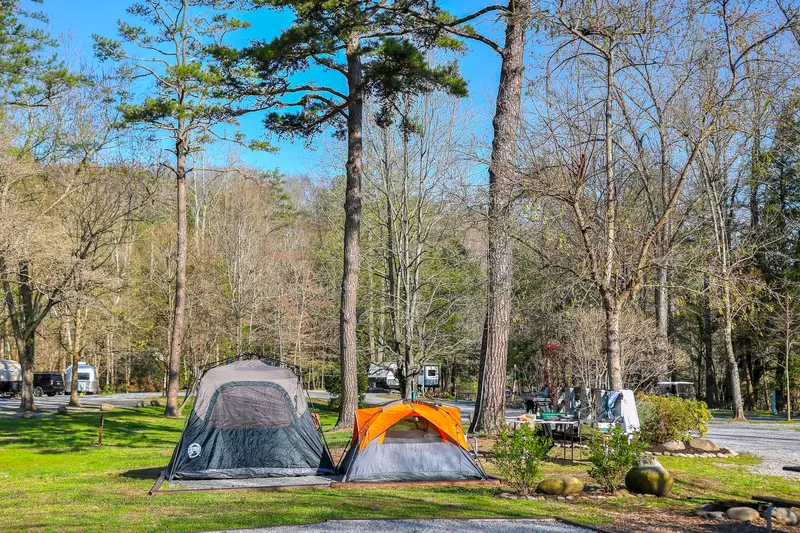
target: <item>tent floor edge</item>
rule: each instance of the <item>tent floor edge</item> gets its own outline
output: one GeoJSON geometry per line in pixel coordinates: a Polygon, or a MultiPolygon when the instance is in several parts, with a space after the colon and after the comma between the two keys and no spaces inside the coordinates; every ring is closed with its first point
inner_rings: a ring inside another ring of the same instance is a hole
{"type": "Polygon", "coordinates": [[[318,490],[331,488],[329,484],[309,484],[305,485],[262,486],[232,487],[213,487],[195,488],[173,489],[162,489],[157,491],[158,494],[177,493],[212,492],[244,491],[267,492],[301,489],[313,489],[318,490]]]}
{"type": "Polygon", "coordinates": [[[406,486],[441,486],[464,485],[500,485],[503,481],[499,478],[489,477],[486,479],[464,480],[442,480],[420,481],[394,481],[376,482],[360,481],[350,482],[346,481],[338,482],[332,482],[329,487],[333,488],[388,486],[387,487],[395,486],[399,487],[406,486]]]}

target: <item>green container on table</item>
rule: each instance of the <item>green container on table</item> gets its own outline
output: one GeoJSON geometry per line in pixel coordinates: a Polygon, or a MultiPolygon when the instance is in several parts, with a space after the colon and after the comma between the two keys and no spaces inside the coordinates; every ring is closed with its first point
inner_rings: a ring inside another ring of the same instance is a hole
{"type": "Polygon", "coordinates": [[[561,416],[560,415],[559,413],[542,413],[541,416],[543,420],[552,420],[557,419],[561,416]]]}

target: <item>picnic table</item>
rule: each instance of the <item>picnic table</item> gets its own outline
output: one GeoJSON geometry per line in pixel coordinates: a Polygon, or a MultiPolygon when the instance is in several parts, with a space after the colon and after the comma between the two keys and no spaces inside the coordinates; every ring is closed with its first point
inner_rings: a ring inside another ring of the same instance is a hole
{"type": "Polygon", "coordinates": [[[521,421],[514,417],[506,417],[507,422],[513,429],[515,424],[540,425],[549,429],[550,437],[554,431],[561,433],[562,439],[563,459],[566,460],[566,451],[569,438],[569,447],[571,451],[571,463],[575,462],[574,452],[576,435],[578,439],[580,459],[583,459],[582,438],[580,428],[580,420],[576,419],[544,419],[538,418],[521,421]]]}

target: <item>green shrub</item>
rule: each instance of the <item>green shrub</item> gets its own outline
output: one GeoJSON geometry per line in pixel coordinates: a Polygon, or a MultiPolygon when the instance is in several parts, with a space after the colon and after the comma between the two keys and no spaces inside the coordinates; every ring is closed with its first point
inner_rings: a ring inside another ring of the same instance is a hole
{"type": "Polygon", "coordinates": [[[643,440],[652,444],[661,444],[670,440],[685,440],[689,434],[696,434],[702,437],[707,433],[711,414],[705,402],[689,400],[671,396],[643,396],[639,397],[638,407],[641,425],[641,436],[643,440]]]}
{"type": "MultiPolygon", "coordinates": [[[[329,408],[335,410],[339,409],[341,402],[341,375],[337,372],[327,379],[326,384],[326,391],[335,396],[329,400],[328,404],[329,408]]],[[[358,404],[358,408],[366,408],[365,397],[368,388],[367,365],[361,362],[357,367],[358,404]]]]}
{"type": "Polygon", "coordinates": [[[551,438],[538,435],[529,425],[525,424],[519,430],[510,430],[506,427],[492,447],[494,462],[500,473],[516,491],[526,495],[534,491],[541,475],[541,462],[553,445],[551,438]]]}
{"type": "Polygon", "coordinates": [[[589,444],[588,460],[592,466],[589,471],[589,476],[604,490],[613,493],[622,482],[628,470],[637,464],[639,458],[646,444],[640,439],[638,435],[629,441],[628,437],[619,426],[614,426],[609,432],[605,433],[596,432],[589,444]]]}

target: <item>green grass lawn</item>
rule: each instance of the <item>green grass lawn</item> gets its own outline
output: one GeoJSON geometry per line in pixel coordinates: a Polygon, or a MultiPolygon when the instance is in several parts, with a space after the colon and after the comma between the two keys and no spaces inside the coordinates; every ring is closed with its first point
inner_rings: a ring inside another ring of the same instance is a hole
{"type": "MultiPolygon", "coordinates": [[[[139,409],[117,409],[105,415],[103,447],[96,446],[99,414],[94,412],[30,419],[0,418],[0,531],[141,532],[192,531],[263,526],[320,521],[332,518],[400,517],[544,517],[561,516],[586,523],[609,523],[621,513],[669,510],[681,514],[712,498],[747,498],[754,492],[786,497],[800,493],[800,484],[776,477],[753,476],[746,469],[756,460],[745,456],[727,460],[664,458],[662,463],[676,475],[675,497],[662,499],[633,497],[575,502],[507,500],[496,496],[505,489],[488,486],[381,488],[352,488],[332,490],[300,489],[272,492],[244,491],[147,495],[155,469],[164,468],[180,435],[183,421],[161,418],[162,408],[150,407],[139,409]]],[[[559,466],[556,461],[546,463],[547,474],[574,473],[587,479],[585,465],[559,466]]],[[[350,432],[329,432],[326,437],[333,448],[342,448],[350,438],[350,432]]],[[[336,415],[321,405],[322,426],[331,428],[336,415]]]]}

